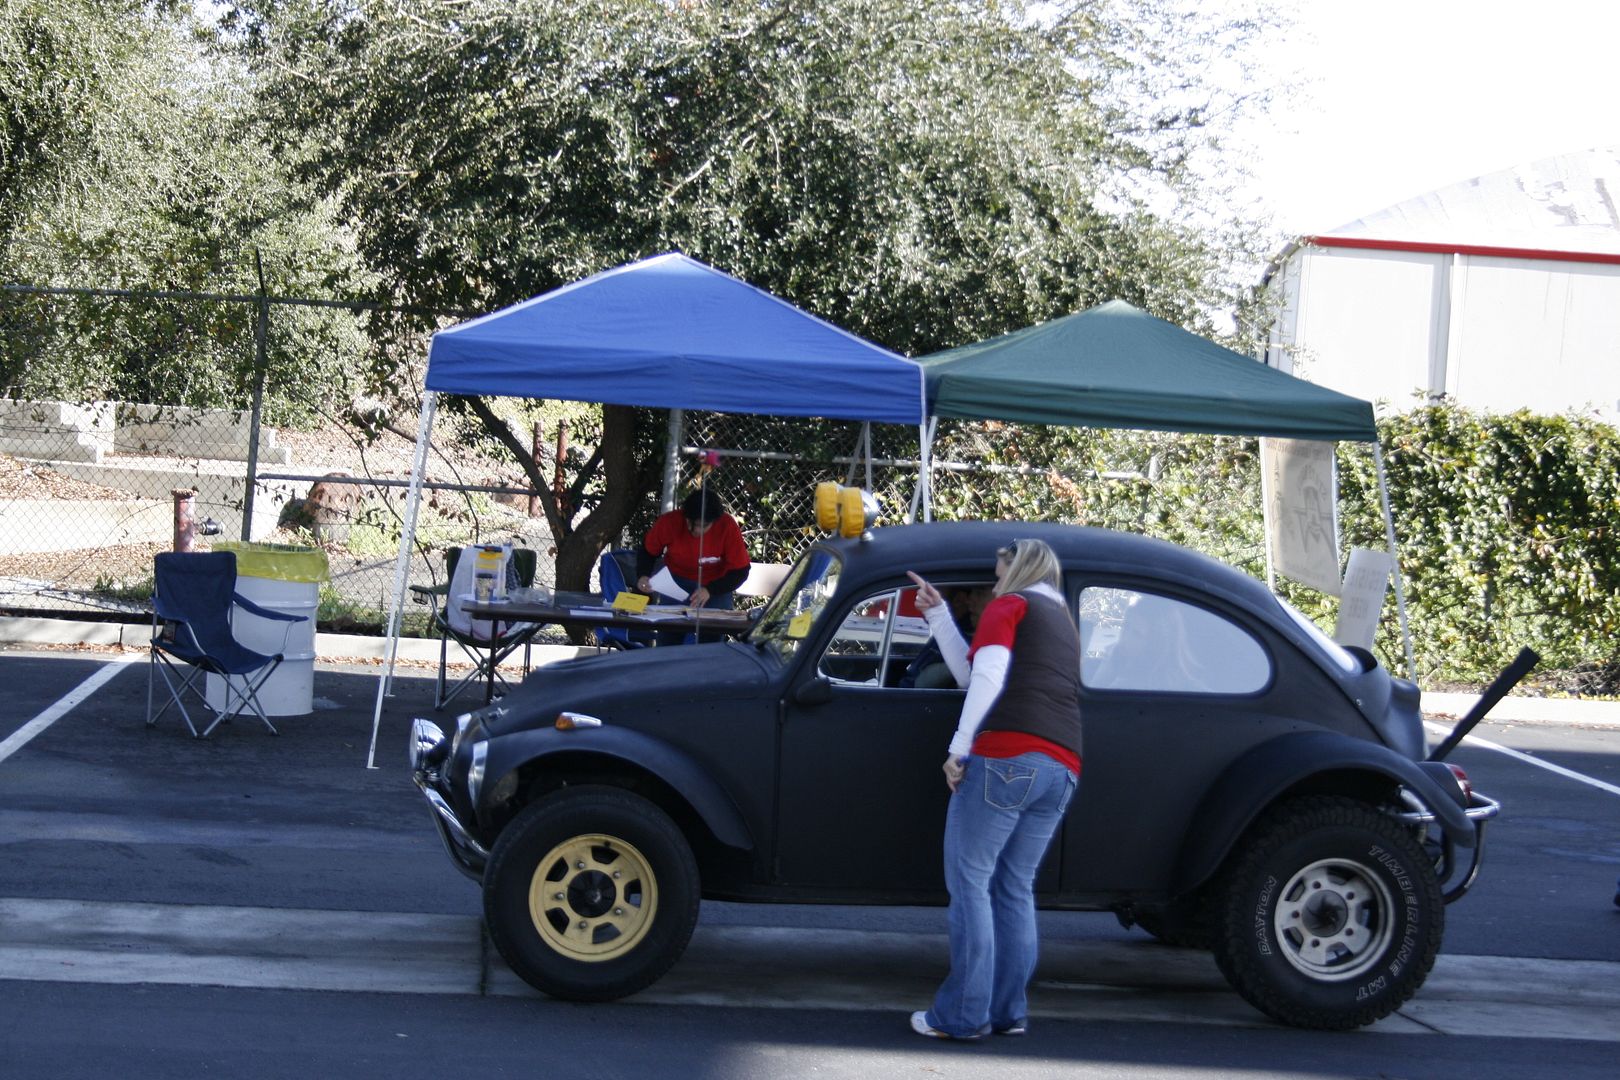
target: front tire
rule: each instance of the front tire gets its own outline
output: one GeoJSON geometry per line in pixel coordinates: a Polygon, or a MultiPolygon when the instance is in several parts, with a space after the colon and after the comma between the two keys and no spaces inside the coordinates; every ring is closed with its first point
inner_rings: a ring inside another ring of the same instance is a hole
{"type": "Polygon", "coordinates": [[[638,795],[611,786],[568,787],[525,809],[500,833],[484,875],[484,912],[490,936],[503,958],[522,979],[551,996],[578,1001],[609,1001],[637,992],[660,978],[684,951],[697,920],[700,893],[697,866],[683,834],[660,808],[638,795]]]}
{"type": "Polygon", "coordinates": [[[1247,1001],[1273,1018],[1295,1026],[1331,1030],[1360,1027],[1387,1016],[1415,994],[1431,969],[1443,935],[1444,905],[1430,859],[1402,824],[1357,799],[1310,796],[1274,808],[1248,833],[1224,878],[1214,944],[1215,957],[1224,975],[1247,1001]]]}

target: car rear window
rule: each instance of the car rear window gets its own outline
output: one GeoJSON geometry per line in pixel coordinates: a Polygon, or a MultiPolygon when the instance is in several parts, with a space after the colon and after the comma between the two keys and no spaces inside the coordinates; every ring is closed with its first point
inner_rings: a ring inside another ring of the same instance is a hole
{"type": "Polygon", "coordinates": [[[1131,589],[1093,586],[1083,589],[1080,597],[1081,671],[1083,685],[1095,689],[1144,692],[1241,695],[1259,692],[1271,683],[1272,665],[1268,652],[1248,631],[1215,611],[1163,595],[1131,589]]]}

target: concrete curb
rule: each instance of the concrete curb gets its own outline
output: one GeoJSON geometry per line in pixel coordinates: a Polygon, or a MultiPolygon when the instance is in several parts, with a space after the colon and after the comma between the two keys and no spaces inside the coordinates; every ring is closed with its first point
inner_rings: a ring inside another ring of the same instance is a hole
{"type": "MultiPolygon", "coordinates": [[[[333,992],[539,997],[486,948],[475,916],[0,898],[7,933],[0,942],[0,979],[117,985],[168,984],[333,992]]],[[[635,1004],[732,1005],[753,1008],[886,1011],[899,1015],[927,998],[943,974],[949,944],[940,933],[699,925],[683,958],[668,974],[630,1000],[635,1004]]],[[[1620,963],[1441,955],[1418,996],[1372,1029],[1375,1033],[1620,1041],[1620,963]]],[[[1139,940],[1044,942],[1030,1005],[1035,1018],[1080,1021],[1199,1023],[1248,1028],[1276,1028],[1232,991],[1209,953],[1139,940]]]]}
{"type": "MultiPolygon", "coordinates": [[[[1518,723],[1612,727],[1620,727],[1620,701],[1588,700],[1569,698],[1548,698],[1510,695],[1501,700],[1486,716],[1489,721],[1501,723],[1518,723]]],[[[1425,691],[1422,696],[1422,706],[1426,715],[1460,718],[1477,702],[1479,696],[1471,694],[1431,692],[1425,691]]]]}

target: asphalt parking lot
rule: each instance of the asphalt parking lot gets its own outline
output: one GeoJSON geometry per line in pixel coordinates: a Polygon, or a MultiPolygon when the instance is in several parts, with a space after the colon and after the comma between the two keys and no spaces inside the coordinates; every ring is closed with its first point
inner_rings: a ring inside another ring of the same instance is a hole
{"type": "MultiPolygon", "coordinates": [[[[489,951],[480,931],[480,891],[449,865],[408,775],[404,751],[410,717],[432,714],[432,682],[420,665],[404,672],[383,704],[375,768],[366,768],[379,668],[374,664],[320,664],[311,715],[277,718],[279,737],[241,719],[194,741],[174,716],[146,728],[146,652],[0,650],[0,671],[10,692],[0,725],[0,919],[10,930],[0,949],[0,980],[188,986],[535,998],[489,951]]],[[[1620,728],[1509,725],[1482,727],[1481,733],[1519,756],[1472,744],[1458,753],[1478,783],[1506,802],[1477,892],[1449,910],[1445,950],[1428,984],[1409,1007],[1372,1029],[1383,1033],[1535,1037],[1588,1042],[1620,1040],[1620,912],[1608,902],[1620,862],[1620,728]]],[[[686,959],[636,1005],[889,1011],[924,996],[943,971],[940,910],[710,904],[686,959]]],[[[1043,967],[1036,986],[1044,1017],[1069,1021],[1266,1027],[1270,1024],[1231,993],[1204,953],[1164,948],[1096,913],[1044,913],[1043,967]]]]}

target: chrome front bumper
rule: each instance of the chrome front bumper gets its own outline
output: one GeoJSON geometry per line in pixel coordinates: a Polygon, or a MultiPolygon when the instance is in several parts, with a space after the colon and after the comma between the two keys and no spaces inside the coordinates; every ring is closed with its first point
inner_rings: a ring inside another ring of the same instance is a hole
{"type": "Polygon", "coordinates": [[[429,804],[433,820],[448,854],[459,869],[473,879],[480,881],[490,854],[471,834],[437,786],[441,778],[438,769],[447,756],[448,745],[443,732],[436,724],[424,719],[417,719],[413,721],[408,752],[413,780],[429,804]]]}
{"type": "Polygon", "coordinates": [[[488,861],[489,853],[465,828],[448,802],[434,786],[437,778],[421,769],[413,773],[413,780],[427,800],[432,811],[433,820],[448,854],[459,869],[474,880],[481,881],[484,869],[488,861]]]}

